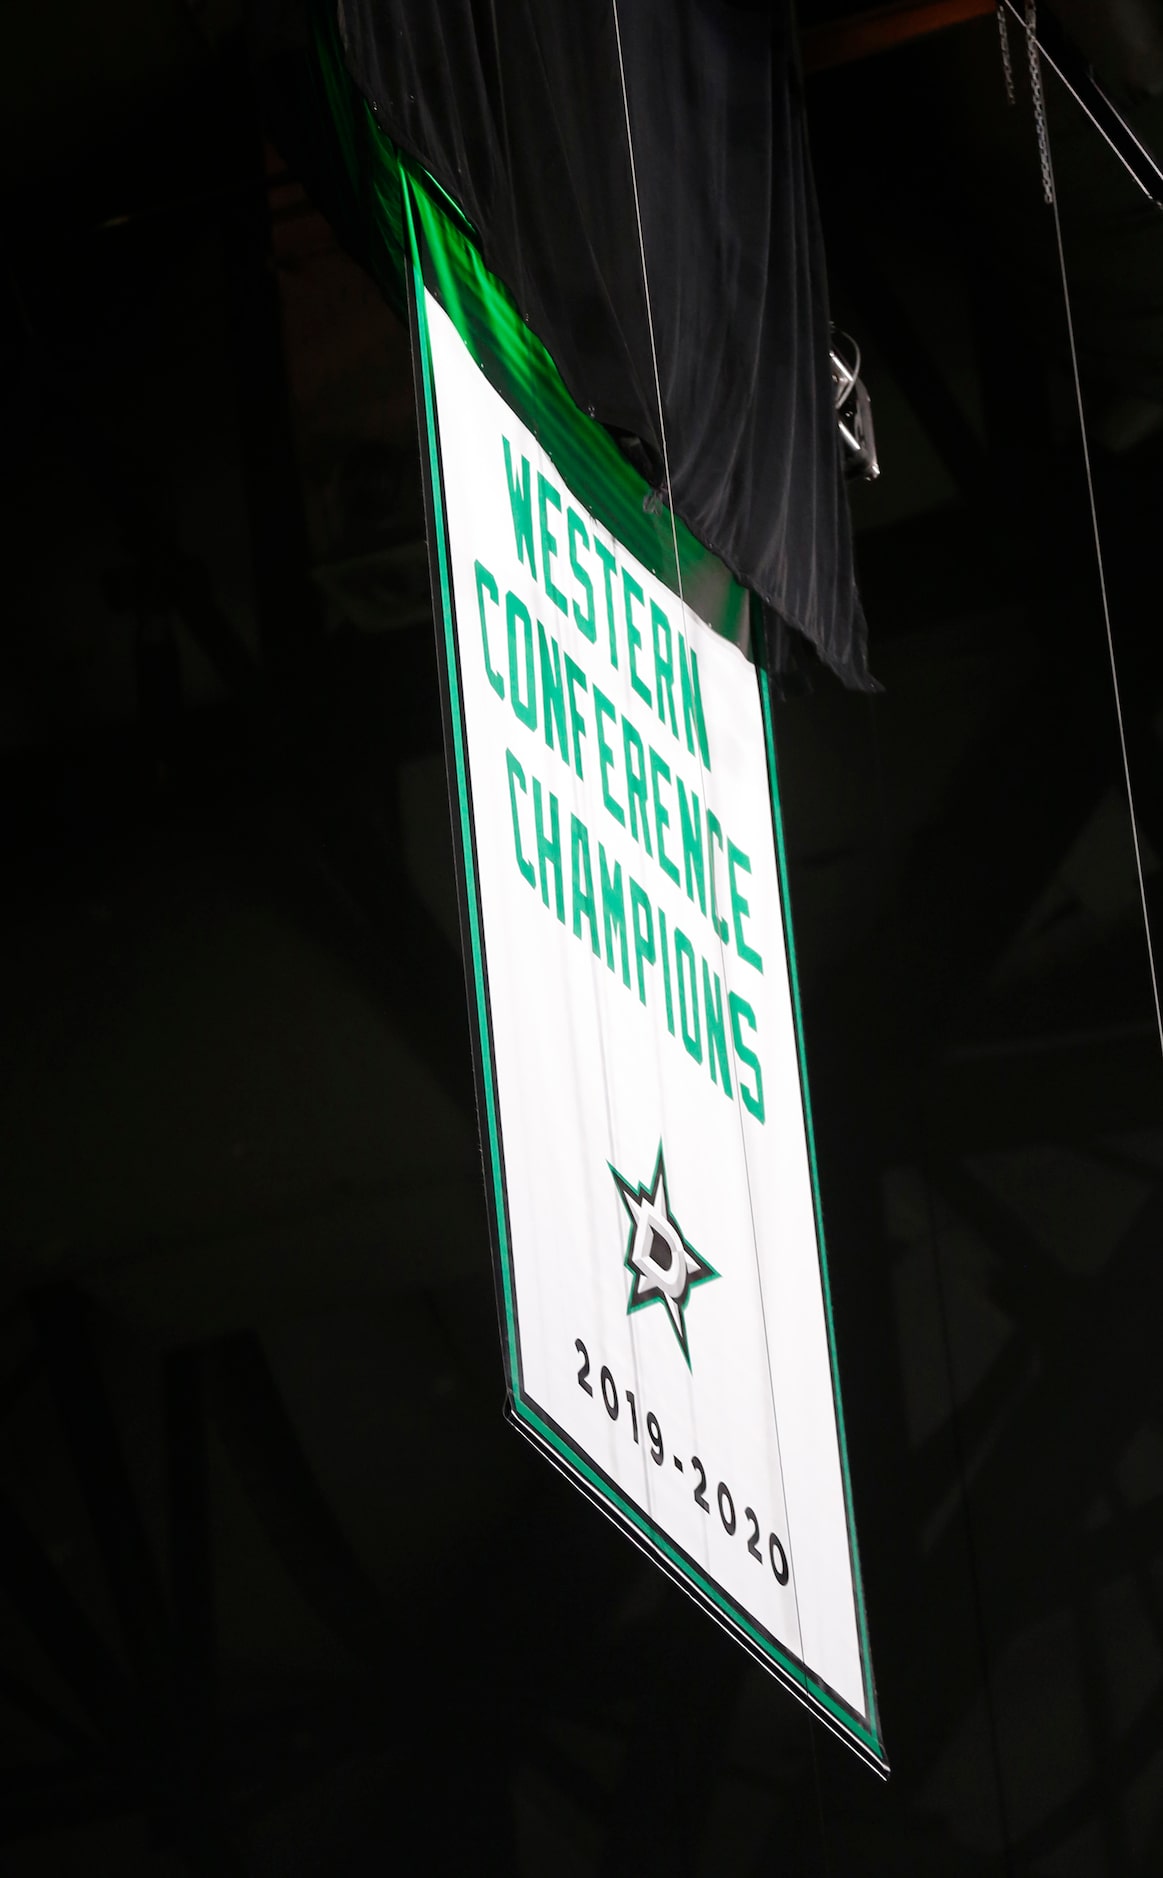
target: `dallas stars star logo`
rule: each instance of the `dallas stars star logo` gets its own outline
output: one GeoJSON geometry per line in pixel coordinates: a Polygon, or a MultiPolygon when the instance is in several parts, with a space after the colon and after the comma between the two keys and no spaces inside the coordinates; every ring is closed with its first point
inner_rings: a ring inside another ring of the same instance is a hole
{"type": "Polygon", "coordinates": [[[658,1300],[665,1308],[689,1370],[691,1362],[684,1312],[693,1286],[720,1276],[686,1239],[670,1209],[662,1145],[660,1141],[651,1187],[632,1187],[612,1165],[608,1164],[631,1222],[624,1262],[633,1275],[627,1314],[658,1300]]]}

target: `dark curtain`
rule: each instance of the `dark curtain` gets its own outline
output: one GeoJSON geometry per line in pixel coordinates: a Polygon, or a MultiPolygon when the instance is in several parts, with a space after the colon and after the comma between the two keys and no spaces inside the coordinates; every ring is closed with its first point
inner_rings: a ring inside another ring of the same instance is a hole
{"type": "MultiPolygon", "coordinates": [[[[854,581],[849,519],[840,470],[829,373],[827,293],[790,4],[716,0],[620,0],[619,17],[634,166],[632,175],[613,0],[340,0],[339,24],[350,70],[383,131],[427,170],[472,222],[488,265],[508,286],[581,408],[610,428],[654,488],[664,481],[662,438],[642,263],[644,253],[674,506],[693,532],[848,684],[867,687],[866,629],[854,581]]],[[[768,650],[789,639],[777,629],[768,650]]]]}

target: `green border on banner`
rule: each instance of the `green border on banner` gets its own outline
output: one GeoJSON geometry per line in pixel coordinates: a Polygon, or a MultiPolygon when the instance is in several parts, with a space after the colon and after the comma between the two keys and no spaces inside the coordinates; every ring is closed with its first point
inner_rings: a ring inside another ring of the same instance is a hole
{"type": "MultiPolygon", "coordinates": [[[[474,247],[447,219],[420,179],[403,173],[404,222],[410,239],[410,311],[417,354],[417,385],[426,433],[434,583],[439,593],[443,630],[437,634],[446,693],[450,780],[458,821],[462,915],[471,963],[468,993],[476,1015],[475,1058],[487,1143],[486,1172],[494,1231],[503,1345],[513,1416],[592,1494],[759,1657],[880,1773],[889,1771],[879,1728],[841,1400],[796,959],[790,920],[787,868],[769,688],[761,666],[757,673],[767,756],[773,828],[809,1161],[859,1639],[866,1712],[861,1716],[742,1610],[522,1393],[519,1328],[512,1279],[502,1137],[496,1086],[454,610],[448,563],[440,450],[425,302],[426,258],[432,273],[431,292],[445,308],[474,360],[539,440],[572,490],[630,551],[677,592],[670,517],[654,518],[641,508],[645,485],[599,425],[586,425],[545,350],[527,330],[506,290],[489,274],[474,247]]],[[[678,525],[684,597],[693,610],[742,645],[749,646],[749,598],[718,561],[678,525]],[[688,571],[704,602],[718,590],[719,608],[702,611],[687,586],[688,571]]]]}

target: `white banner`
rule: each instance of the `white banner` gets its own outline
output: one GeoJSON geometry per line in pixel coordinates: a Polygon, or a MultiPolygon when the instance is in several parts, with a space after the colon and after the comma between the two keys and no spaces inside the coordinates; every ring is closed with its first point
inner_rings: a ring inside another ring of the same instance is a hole
{"type": "Polygon", "coordinates": [[[786,948],[762,701],[753,663],[688,610],[583,507],[531,433],[491,386],[437,300],[423,296],[438,448],[449,680],[486,1072],[487,1145],[503,1196],[497,1227],[515,1412],[760,1653],[880,1760],[836,1407],[804,1096],[786,948]]]}

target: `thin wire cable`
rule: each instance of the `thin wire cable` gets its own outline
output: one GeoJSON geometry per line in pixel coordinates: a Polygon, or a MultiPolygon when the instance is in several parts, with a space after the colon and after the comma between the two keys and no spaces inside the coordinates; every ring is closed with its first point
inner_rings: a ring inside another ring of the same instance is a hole
{"type": "Polygon", "coordinates": [[[658,412],[661,448],[680,604],[685,613],[681,566],[674,509],[667,441],[642,223],[617,0],[611,0],[615,31],[634,204],[655,391],[658,412]]]}
{"type": "MultiPolygon", "coordinates": [[[[618,8],[618,0],[611,0],[616,42],[635,213],[663,461],[663,467],[672,538],[678,595],[684,623],[686,616],[668,450],[642,222],[618,8]]],[[[758,1256],[758,1237],[743,1115],[739,1114],[739,1131],[756,1263],[756,1275],[767,1364],[783,1514],[792,1589],[799,1657],[803,1661],[804,1649],[798,1589],[779,1428],[762,1271],[758,1256]]],[[[726,958],[722,938],[716,930],[723,980],[727,982],[726,958]]],[[[704,812],[706,808],[706,783],[701,754],[697,753],[704,812]]]]}
{"type": "MultiPolygon", "coordinates": [[[[1049,176],[1050,205],[1052,209],[1073,380],[1078,416],[1105,632],[1141,907],[1160,1052],[1163,1059],[1163,1014],[1143,864],[1141,841],[1129,760],[1124,717],[1088,437],[1072,309],[1048,121],[1044,125],[1044,160],[1049,176]]],[[[1032,69],[1040,57],[1036,40],[1031,41],[1032,69]]]]}
{"type": "MultiPolygon", "coordinates": [[[[1116,158],[1149,201],[1158,207],[1163,199],[1153,191],[1134,167],[1090,105],[1039,39],[1038,49],[1041,56],[1109,147],[1116,158]]],[[[1090,85],[1119,124],[1120,129],[1135,146],[1158,180],[1163,185],[1163,169],[1156,158],[1098,85],[1091,72],[1090,85]]],[[[999,6],[1004,6],[1019,26],[1025,28],[1024,15],[1015,0],[999,0],[999,6]]]]}

